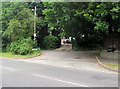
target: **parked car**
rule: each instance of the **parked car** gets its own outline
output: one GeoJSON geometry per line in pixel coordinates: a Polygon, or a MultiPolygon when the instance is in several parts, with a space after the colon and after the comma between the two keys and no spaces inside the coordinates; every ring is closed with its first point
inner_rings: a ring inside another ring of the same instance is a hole
{"type": "Polygon", "coordinates": [[[70,44],[71,42],[71,40],[67,39],[68,40],[64,40],[63,43],[66,44],[70,44]]]}

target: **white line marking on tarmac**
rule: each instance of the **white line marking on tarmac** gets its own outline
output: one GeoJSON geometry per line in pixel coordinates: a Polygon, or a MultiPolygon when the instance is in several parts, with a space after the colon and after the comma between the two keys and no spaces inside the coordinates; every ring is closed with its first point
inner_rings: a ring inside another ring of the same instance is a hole
{"type": "Polygon", "coordinates": [[[3,66],[2,69],[5,69],[11,71],[16,71],[16,69],[11,68],[3,66]]]}
{"type": "Polygon", "coordinates": [[[45,76],[36,74],[32,74],[35,76],[44,78],[57,81],[65,83],[70,84],[81,87],[88,87],[88,86],[81,84],[71,82],[58,79],[45,76]]]}
{"type": "MultiPolygon", "coordinates": [[[[72,67],[68,66],[58,66],[49,64],[41,63],[37,61],[38,62],[34,61],[23,60],[19,60],[22,62],[27,62],[32,63],[43,64],[51,66],[60,67],[62,68],[73,69],[81,70],[81,68],[72,67]]],[[[94,71],[101,72],[114,74],[118,74],[119,73],[112,72],[106,71],[108,70],[104,71],[98,70],[92,70],[94,71]]]]}

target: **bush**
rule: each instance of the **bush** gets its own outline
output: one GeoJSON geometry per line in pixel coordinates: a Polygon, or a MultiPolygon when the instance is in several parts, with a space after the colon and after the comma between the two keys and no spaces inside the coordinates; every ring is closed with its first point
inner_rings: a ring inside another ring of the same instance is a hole
{"type": "Polygon", "coordinates": [[[79,38],[75,40],[72,44],[73,48],[73,50],[79,50],[77,51],[84,50],[102,50],[103,48],[103,41],[99,39],[97,39],[99,38],[95,36],[91,37],[93,36],[86,38],[79,38]]]}
{"type": "Polygon", "coordinates": [[[46,36],[44,39],[43,43],[44,47],[44,49],[54,49],[58,47],[59,43],[59,39],[55,36],[46,36]]]}
{"type": "Polygon", "coordinates": [[[37,48],[37,41],[33,41],[33,48],[37,48]]]}
{"type": "Polygon", "coordinates": [[[23,39],[16,41],[10,43],[7,47],[7,51],[12,52],[14,52],[16,54],[26,55],[27,54],[31,52],[32,52],[33,44],[33,40],[32,42],[31,38],[27,38],[29,39],[23,39]]]}

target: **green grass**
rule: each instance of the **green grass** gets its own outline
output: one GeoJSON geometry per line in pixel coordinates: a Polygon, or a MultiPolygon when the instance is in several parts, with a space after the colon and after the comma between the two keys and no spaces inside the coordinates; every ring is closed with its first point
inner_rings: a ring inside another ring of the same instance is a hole
{"type": "Polygon", "coordinates": [[[102,63],[105,65],[111,67],[115,69],[119,69],[118,68],[120,69],[120,65],[116,64],[106,63],[102,63]]]}
{"type": "Polygon", "coordinates": [[[2,52],[0,49],[0,57],[15,58],[18,58],[16,57],[20,58],[31,57],[36,56],[41,54],[41,51],[39,50],[34,50],[33,52],[26,55],[21,55],[15,54],[11,52],[2,52]]]}

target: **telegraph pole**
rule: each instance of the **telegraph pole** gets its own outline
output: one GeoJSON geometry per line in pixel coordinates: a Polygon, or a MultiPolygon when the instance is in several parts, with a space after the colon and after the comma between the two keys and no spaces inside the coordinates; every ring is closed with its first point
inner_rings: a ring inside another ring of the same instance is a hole
{"type": "Polygon", "coordinates": [[[36,38],[36,7],[35,5],[34,12],[34,42],[36,38]]]}

